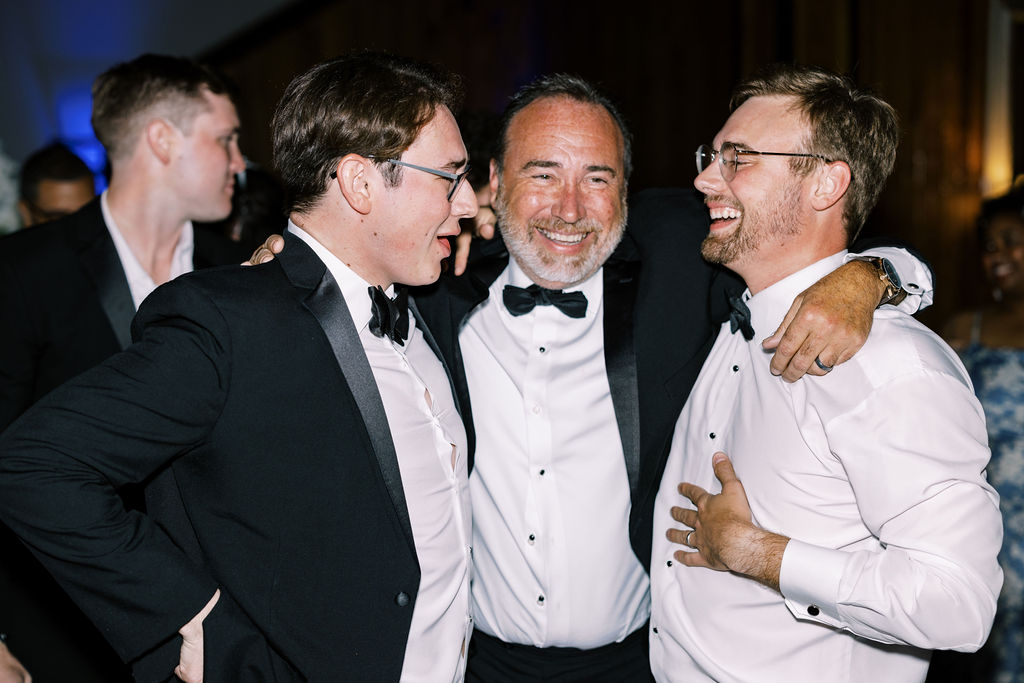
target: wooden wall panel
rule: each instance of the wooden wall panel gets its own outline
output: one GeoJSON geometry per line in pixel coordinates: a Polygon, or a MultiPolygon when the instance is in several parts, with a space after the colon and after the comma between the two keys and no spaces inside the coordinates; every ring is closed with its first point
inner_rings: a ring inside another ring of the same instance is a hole
{"type": "Polygon", "coordinates": [[[468,0],[431,0],[360,3],[344,0],[299,2],[273,19],[211,52],[207,58],[231,75],[241,87],[245,153],[262,164],[270,164],[268,120],[287,80],[318,61],[355,48],[387,49],[436,61],[466,76],[468,109],[498,112],[514,88],[545,72],[569,71],[599,83],[620,105],[636,136],[633,188],[692,183],[694,148],[713,137],[727,115],[728,95],[733,84],[765,62],[794,59],[848,72],[892,102],[902,117],[904,135],[893,177],[866,229],[870,233],[894,233],[917,244],[932,261],[939,279],[938,303],[922,318],[933,326],[978,295],[972,225],[979,202],[980,150],[985,58],[986,3],[965,0],[893,1],[883,0],[721,0],[715,3],[632,1],[609,6],[588,2],[523,0],[499,5],[468,0]]]}

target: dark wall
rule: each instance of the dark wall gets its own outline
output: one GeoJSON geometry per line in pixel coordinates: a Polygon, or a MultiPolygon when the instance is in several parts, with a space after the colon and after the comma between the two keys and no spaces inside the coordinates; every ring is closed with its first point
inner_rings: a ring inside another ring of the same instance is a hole
{"type": "Polygon", "coordinates": [[[386,49],[438,62],[464,75],[467,87],[466,109],[500,111],[508,95],[518,86],[543,73],[567,70],[597,82],[619,103],[636,136],[633,188],[690,184],[694,176],[693,150],[711,139],[726,117],[730,87],[759,65],[776,60],[794,60],[846,71],[890,101],[901,114],[904,134],[894,174],[866,230],[869,234],[894,233],[917,244],[932,260],[939,280],[937,305],[923,319],[937,325],[954,310],[980,297],[971,226],[980,201],[981,145],[985,65],[987,3],[964,0],[897,2],[886,0],[722,0],[704,3],[637,0],[615,3],[521,0],[499,4],[458,0],[428,0],[369,3],[337,0],[299,3],[205,56],[235,79],[242,90],[243,147],[249,157],[270,165],[268,121],[285,84],[295,75],[324,58],[357,48],[386,49]]]}

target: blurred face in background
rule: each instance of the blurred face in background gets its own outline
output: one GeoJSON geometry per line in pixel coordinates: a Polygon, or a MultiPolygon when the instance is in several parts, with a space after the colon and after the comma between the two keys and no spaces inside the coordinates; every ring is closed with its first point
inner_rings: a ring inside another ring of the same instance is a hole
{"type": "Polygon", "coordinates": [[[19,200],[19,210],[24,226],[28,226],[53,220],[76,212],[95,196],[94,182],[90,176],[71,180],[42,179],[37,186],[37,197],[32,201],[25,199],[19,200]]]}
{"type": "Polygon", "coordinates": [[[203,95],[206,104],[184,130],[176,128],[177,137],[172,162],[174,166],[169,188],[187,208],[189,219],[208,222],[225,219],[231,211],[236,174],[245,169],[245,162],[239,148],[239,121],[234,105],[228,97],[204,90],[203,95]]]}
{"type": "Polygon", "coordinates": [[[982,265],[989,283],[1005,297],[1011,295],[1017,298],[1024,296],[1024,217],[1009,213],[994,215],[983,233],[982,252],[982,265]]]}

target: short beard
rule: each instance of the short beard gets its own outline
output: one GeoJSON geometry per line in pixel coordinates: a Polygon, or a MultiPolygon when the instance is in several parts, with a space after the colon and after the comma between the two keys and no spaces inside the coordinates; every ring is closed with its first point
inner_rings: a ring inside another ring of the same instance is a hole
{"type": "Polygon", "coordinates": [[[600,269],[622,239],[626,222],[626,207],[624,203],[621,219],[616,225],[604,226],[592,219],[584,219],[571,224],[556,218],[531,220],[524,226],[516,223],[509,211],[500,187],[492,202],[498,226],[509,252],[523,270],[533,278],[538,278],[549,283],[561,283],[563,287],[573,286],[589,278],[600,269]],[[594,232],[593,240],[606,233],[612,236],[604,245],[591,247],[576,257],[553,258],[540,247],[534,247],[533,242],[537,237],[533,234],[536,228],[567,233],[594,232]]]}
{"type": "MultiPolygon", "coordinates": [[[[728,235],[707,234],[701,245],[701,253],[705,260],[711,263],[727,266],[738,262],[745,256],[753,255],[770,240],[792,236],[800,232],[799,213],[799,184],[793,183],[781,196],[778,200],[767,204],[762,211],[748,213],[743,210],[738,226],[728,235]]],[[[718,197],[708,197],[708,201],[718,200],[718,197]]]]}

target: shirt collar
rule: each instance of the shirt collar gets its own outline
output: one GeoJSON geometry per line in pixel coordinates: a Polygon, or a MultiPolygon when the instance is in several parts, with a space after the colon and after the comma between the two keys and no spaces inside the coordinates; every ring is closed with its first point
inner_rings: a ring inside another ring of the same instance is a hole
{"type": "MultiPolygon", "coordinates": [[[[174,263],[178,261],[187,253],[191,262],[191,255],[194,250],[194,234],[192,221],[185,221],[173,254],[174,263]]],[[[100,199],[101,212],[105,223],[113,239],[119,246],[123,245],[127,248],[127,243],[109,208],[108,191],[104,190],[101,194],[100,199]]]]}
{"type": "Polygon", "coordinates": [[[751,311],[751,324],[755,332],[754,342],[758,343],[773,332],[781,322],[797,295],[843,264],[844,257],[848,253],[844,250],[816,262],[792,274],[754,295],[750,293],[749,289],[744,292],[742,297],[751,311]]]}
{"type": "MultiPolygon", "coordinates": [[[[101,214],[116,251],[127,281],[136,311],[144,299],[155,289],[156,285],[149,273],[135,255],[116,222],[110,209],[108,199],[108,191],[104,190],[100,197],[101,214]]],[[[191,221],[185,221],[180,232],[172,257],[168,280],[172,280],[182,274],[189,272],[193,269],[194,241],[194,231],[191,221]]]]}
{"type": "MultiPolygon", "coordinates": [[[[370,285],[319,242],[311,235],[289,220],[287,229],[305,242],[324,263],[338,284],[357,330],[361,332],[368,324],[371,317],[371,302],[367,293],[370,285]]],[[[393,284],[384,291],[390,297],[394,297],[394,289],[393,284]]]]}

